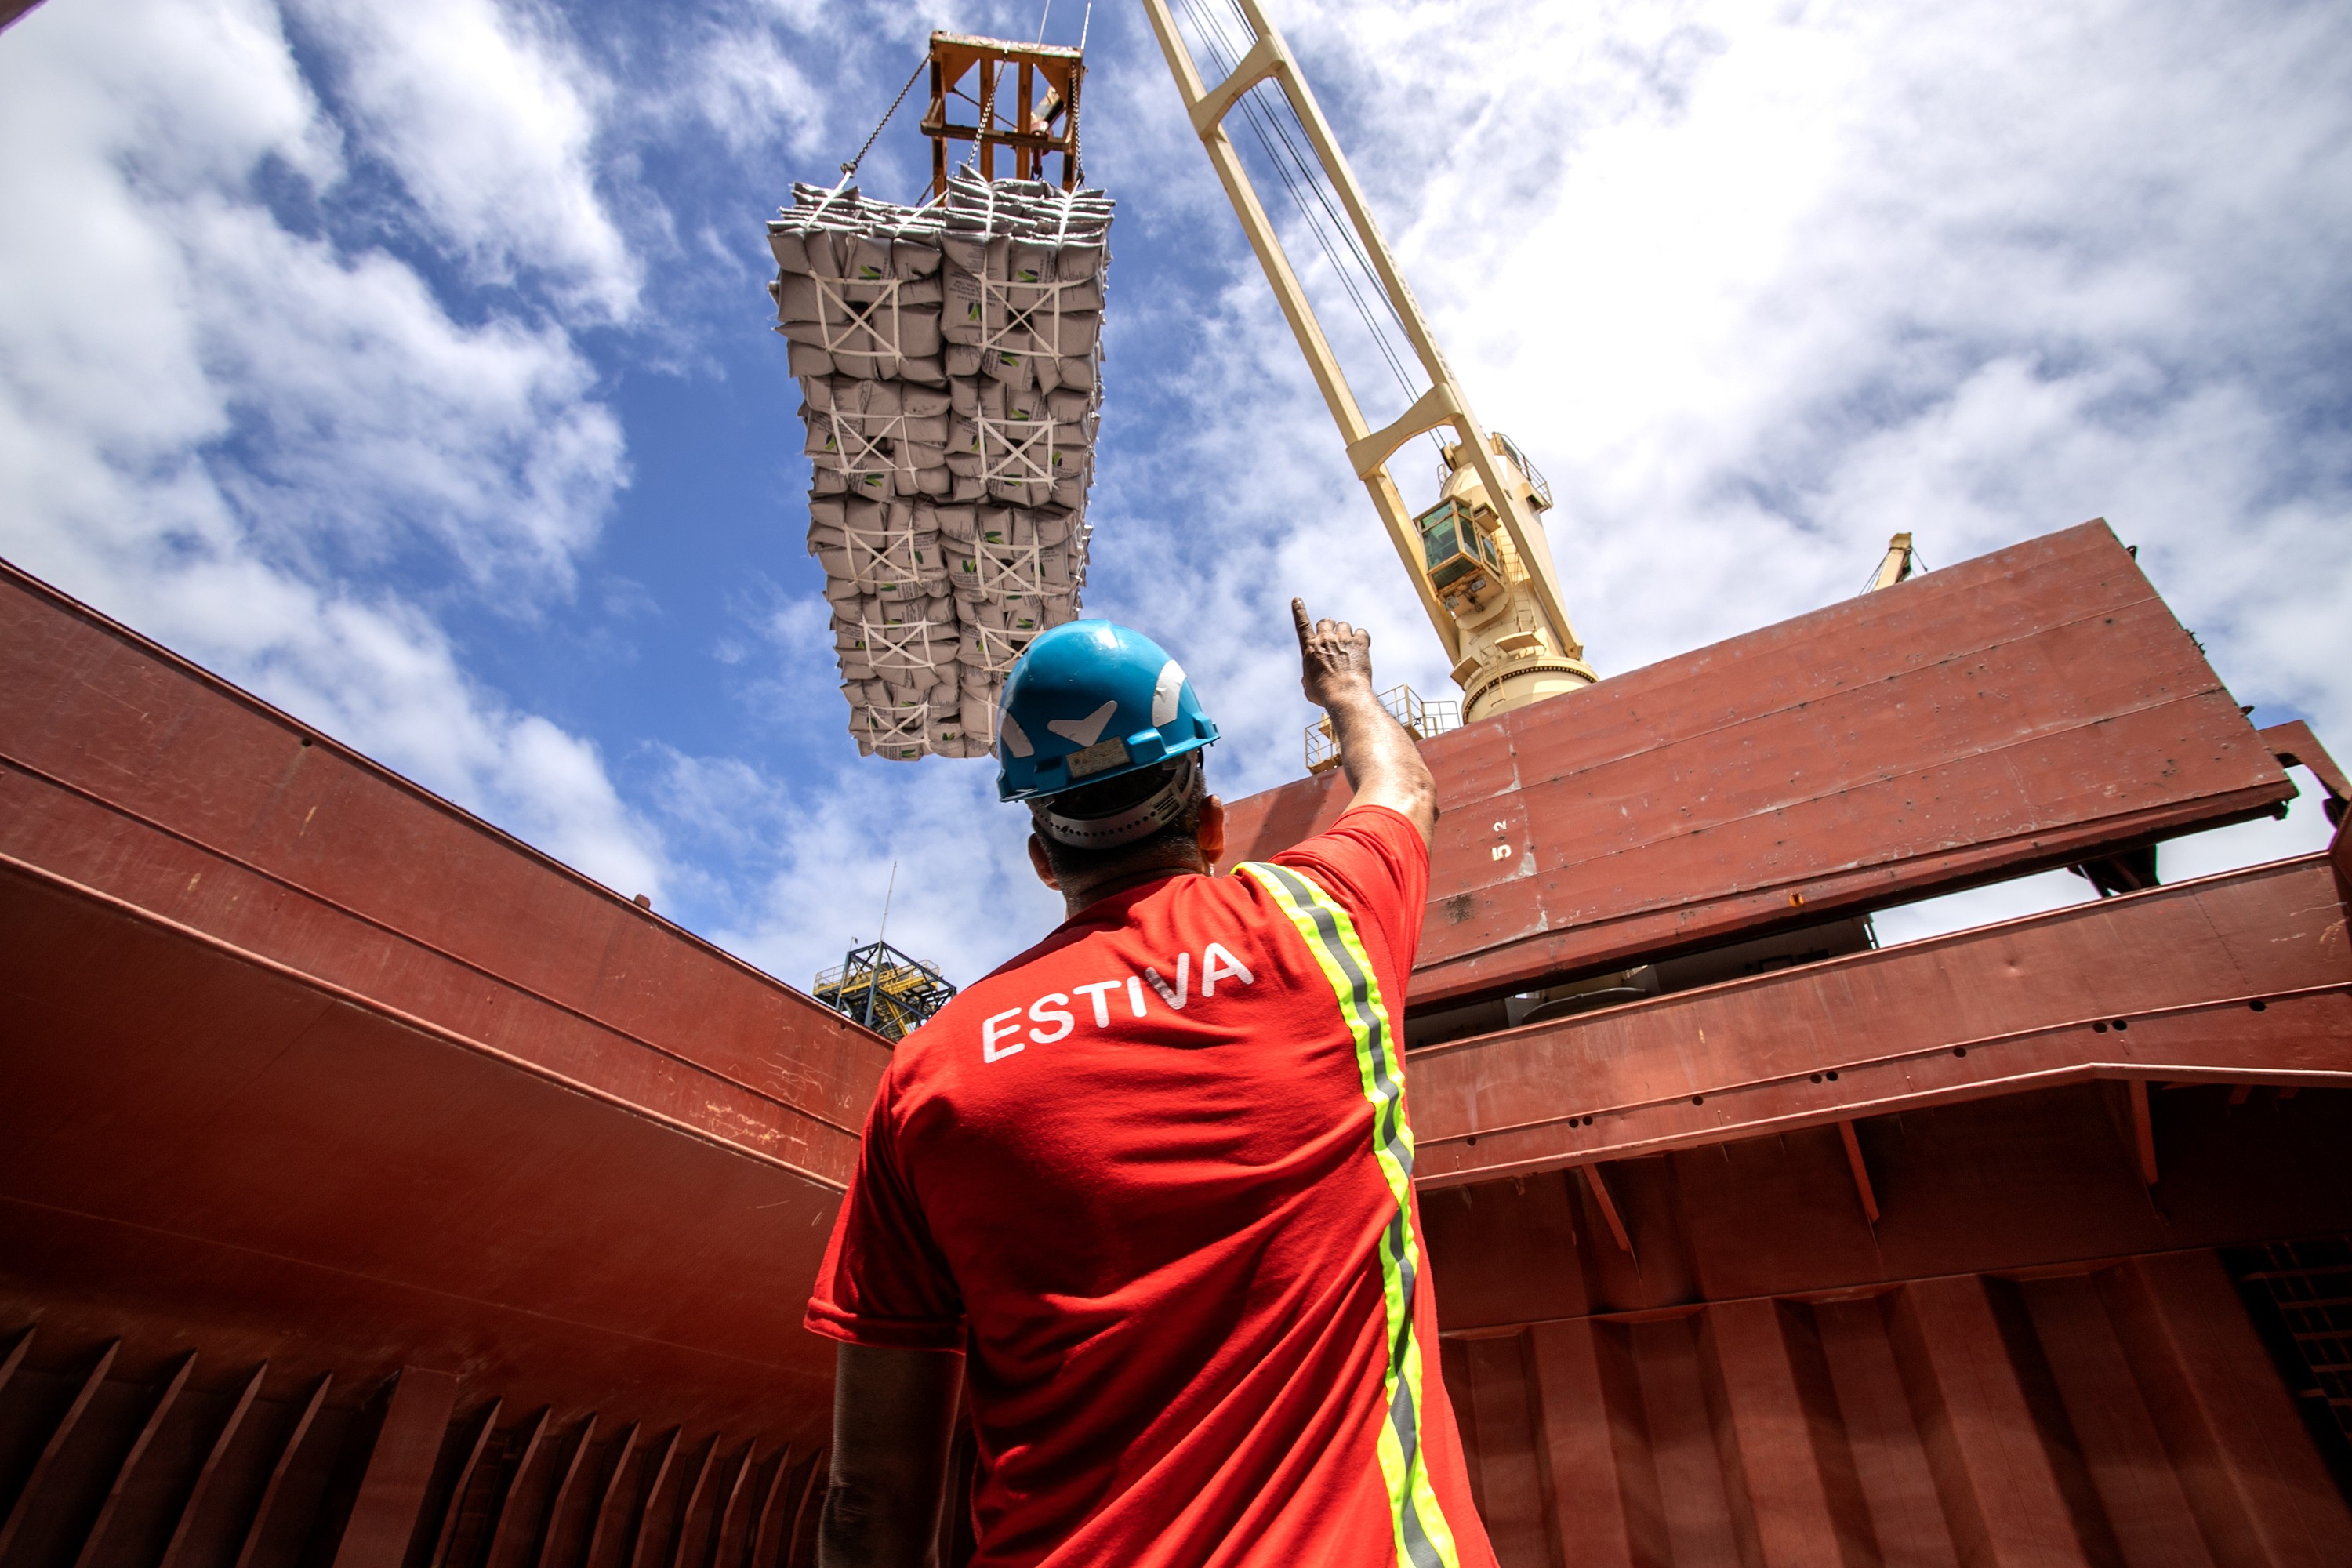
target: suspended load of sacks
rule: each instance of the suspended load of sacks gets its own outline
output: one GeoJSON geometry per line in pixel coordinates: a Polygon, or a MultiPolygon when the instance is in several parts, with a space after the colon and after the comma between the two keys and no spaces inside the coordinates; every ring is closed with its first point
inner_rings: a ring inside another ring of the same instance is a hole
{"type": "Polygon", "coordinates": [[[857,190],[794,186],[794,205],[768,226],[779,272],[770,288],[804,399],[805,450],[814,463],[808,547],[822,565],[851,728],[862,753],[900,759],[989,756],[1002,679],[1036,631],[1076,618],[1087,561],[1085,510],[1100,398],[1101,320],[1112,204],[1098,191],[1065,192],[1043,182],[985,181],[966,171],[953,176],[945,200],[915,208],[863,198],[857,190]]]}

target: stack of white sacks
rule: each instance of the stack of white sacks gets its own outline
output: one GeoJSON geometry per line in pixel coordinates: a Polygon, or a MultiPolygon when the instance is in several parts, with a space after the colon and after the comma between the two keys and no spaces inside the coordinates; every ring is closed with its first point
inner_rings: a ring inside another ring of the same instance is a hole
{"type": "Polygon", "coordinates": [[[959,173],[944,201],[913,208],[862,198],[856,190],[794,186],[794,205],[769,226],[780,275],[770,287],[804,398],[805,449],[814,462],[808,546],[823,565],[851,728],[862,753],[900,759],[988,756],[1003,676],[1036,631],[1076,618],[1087,561],[1085,510],[1099,397],[1100,326],[1111,204],[1098,190],[1066,193],[1043,182],[988,182],[959,173]]]}

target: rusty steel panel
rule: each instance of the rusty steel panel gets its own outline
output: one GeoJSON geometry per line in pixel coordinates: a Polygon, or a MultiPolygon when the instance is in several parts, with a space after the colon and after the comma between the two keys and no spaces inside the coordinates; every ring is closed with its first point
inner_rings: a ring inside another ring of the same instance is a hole
{"type": "MultiPolygon", "coordinates": [[[[1419,1005],[1496,993],[1830,915],[1867,910],[2266,811],[2294,795],[2294,785],[2106,525],[2094,521],[1437,736],[1422,747],[1441,786],[1430,895],[1411,999],[1419,1005]]],[[[1231,859],[1266,856],[1328,825],[1349,798],[1337,772],[1235,802],[1228,808],[1231,859]]]]}
{"type": "Polygon", "coordinates": [[[2116,1084],[2076,1084],[1868,1118],[1856,1125],[1885,1206],[1874,1222],[1859,1205],[1836,1128],[1825,1125],[1612,1163],[1606,1169],[1631,1248],[1604,1224],[1581,1171],[1556,1171],[1423,1193],[1422,1212],[1443,1335],[1443,1369],[1470,1456],[1480,1509],[1507,1565],[2059,1562],[2146,1563],[2351,1562],[2352,1524],[2308,1426],[2212,1250],[2265,1237],[2331,1237],[2352,1231],[2352,1159],[2344,1132],[2352,1092],[2182,1084],[2152,1094],[2163,1181],[2144,1186],[2116,1084]]]}
{"type": "Polygon", "coordinates": [[[782,1163],[605,1096],[93,893],[16,870],[0,870],[0,985],[12,1037],[0,1059],[0,1323],[11,1313],[124,1334],[184,1323],[201,1344],[298,1373],[344,1371],[379,1377],[402,1365],[469,1371],[521,1401],[602,1404],[624,1415],[668,1413],[792,1439],[822,1430],[829,1407],[831,1347],[795,1326],[839,1195],[782,1163]]]}
{"type": "Polygon", "coordinates": [[[2305,721],[2294,721],[2264,727],[2258,735],[2283,764],[2307,766],[2321,784],[2327,799],[2326,812],[2331,820],[2341,823],[2347,805],[2352,805],[2352,780],[2319,741],[2305,721]]]}
{"type": "Polygon", "coordinates": [[[2328,858],[2316,855],[1465,1040],[1416,1052],[1410,1077],[1419,1184],[1435,1188],[2089,1079],[2352,1087],[2352,951],[2328,858]]]}
{"type": "MultiPolygon", "coordinates": [[[[814,1004],[29,580],[0,574],[0,995],[12,1026],[0,1097],[0,1563],[274,1561],[803,1563],[813,1560],[832,1358],[795,1324],[885,1047],[814,1004]]],[[[2210,1247],[2352,1229],[2342,1114],[2352,1037],[2343,910],[2330,862],[2317,857],[1416,1053],[1412,1089],[1445,1374],[1473,1458],[1473,1487],[1506,1563],[2335,1561],[2352,1559],[2352,1527],[2210,1247]]],[[[1430,743],[1445,791],[1423,1003],[1890,900],[2260,809],[2291,793],[2271,753],[2315,741],[2251,731],[2104,528],[2027,545],[1430,743]]],[[[1328,781],[1243,804],[1236,844],[1262,854],[1339,806],[1328,781]]]]}
{"type": "Polygon", "coordinates": [[[1698,1303],[1630,1317],[1558,1320],[1444,1341],[1443,1363],[1485,1519],[1504,1568],[1648,1568],[1707,1563],[2294,1564],[2307,1568],[2352,1561],[2352,1518],[2214,1253],[2187,1250],[2015,1279],[1973,1275],[1909,1280],[1870,1292],[1698,1303]]]}
{"type": "MultiPolygon", "coordinates": [[[[141,857],[143,870],[171,869],[194,863],[188,884],[210,883],[227,918],[210,921],[211,931],[159,915],[155,918],[246,953],[235,938],[250,935],[267,949],[253,955],[327,987],[459,1037],[620,1103],[663,1116],[791,1165],[822,1184],[841,1188],[855,1164],[857,1121],[829,1103],[815,1112],[705,1063],[706,1053],[667,1049],[356,916],[208,856],[170,853],[141,857]]],[[[829,1009],[821,1009],[833,1022],[815,1021],[807,1033],[846,1052],[870,1049],[866,1033],[829,1009]]],[[[84,815],[69,797],[17,795],[53,829],[69,828],[84,815]]],[[[47,879],[74,889],[85,884],[0,850],[0,871],[24,884],[47,879]]],[[[151,914],[149,907],[96,889],[88,890],[131,913],[151,914]]],[[[140,850],[176,847],[150,835],[140,850]]],[[[22,774],[0,773],[0,796],[22,774]]]]}
{"type": "Polygon", "coordinates": [[[1448,1331],[1478,1332],[1557,1318],[1673,1310],[1691,1302],[1876,1289],[1909,1279],[2074,1267],[2184,1247],[2246,1247],[2284,1238],[2352,1234],[2352,1147],[2344,1135],[2352,1096],[2341,1090],[2253,1089],[2217,1085],[2158,1088],[2151,1096],[2160,1182],[2142,1181],[2118,1085],[2094,1082],[1860,1120],[1854,1129],[1881,1205],[1874,1221],[1863,1209],[1836,1128],[1822,1127],[1478,1184],[1423,1191],[1421,1204],[1442,1325],[1448,1331]],[[1625,1228],[1621,1241],[1596,1202],[1594,1176],[1610,1194],[1625,1228]]]}
{"type": "MultiPolygon", "coordinates": [[[[131,1345],[122,1361],[57,1349],[0,1385],[0,1507],[24,1528],[3,1550],[11,1567],[169,1568],[195,1563],[420,1563],[435,1568],[607,1568],[618,1562],[753,1568],[804,1568],[814,1561],[812,1542],[788,1534],[786,1518],[821,1480],[822,1448],[671,1426],[669,1443],[723,1448],[727,1507],[664,1512],[634,1426],[604,1431],[593,1410],[575,1417],[543,1407],[513,1413],[470,1380],[409,1370],[350,1411],[329,1404],[332,1378],[297,1379],[266,1366],[248,1373],[184,1352],[165,1374],[124,1370],[123,1361],[159,1366],[152,1345],[131,1345]],[[9,1448],[20,1443],[44,1443],[61,1458],[32,1476],[8,1477],[9,1448]],[[592,1494],[606,1529],[593,1540],[570,1496],[592,1494]],[[89,1495],[111,1478],[103,1505],[92,1512],[89,1495]],[[61,1415],[59,1399],[88,1391],[61,1415]]],[[[19,1349],[57,1337],[47,1322],[14,1334],[19,1349]]]]}
{"type": "Polygon", "coordinates": [[[33,1322],[0,1365],[0,1557],[78,1563],[316,1561],[555,1562],[626,1542],[646,1561],[807,1562],[818,1447],[830,1415],[831,1348],[796,1327],[887,1047],[847,1020],[21,574],[0,569],[0,985],[11,1045],[0,1057],[0,1333],[33,1322]],[[702,1465],[663,1494],[624,1468],[676,1450],[702,1465]]]}
{"type": "Polygon", "coordinates": [[[839,1015],[14,569],[0,563],[0,852],[585,1082],[614,1077],[615,1089],[842,1182],[887,1047],[839,1015]]]}
{"type": "Polygon", "coordinates": [[[351,1510],[345,1517],[331,1568],[402,1568],[435,1465],[445,1439],[457,1396],[457,1379],[446,1373],[406,1366],[396,1375],[366,1458],[351,1510]]]}

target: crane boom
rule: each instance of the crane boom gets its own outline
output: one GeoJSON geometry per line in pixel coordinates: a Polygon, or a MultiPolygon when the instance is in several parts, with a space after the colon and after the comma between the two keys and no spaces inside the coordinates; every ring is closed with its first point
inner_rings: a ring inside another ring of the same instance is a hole
{"type": "Polygon", "coordinates": [[[1465,720],[1502,711],[1593,681],[1560,595],[1549,545],[1537,514],[1550,500],[1516,449],[1480,424],[1392,257],[1296,59],[1255,0],[1235,0],[1253,40],[1231,72],[1213,86],[1205,82],[1165,0],[1143,0],[1190,118],[1224,187],[1345,442],[1349,464],[1366,488],[1462,686],[1465,720]],[[1223,124],[1249,90],[1270,79],[1286,98],[1422,366],[1430,386],[1400,418],[1377,429],[1368,423],[1223,124]],[[1391,458],[1413,437],[1443,427],[1456,438],[1445,447],[1449,474],[1438,506],[1416,516],[1409,510],[1388,470],[1391,458]]]}

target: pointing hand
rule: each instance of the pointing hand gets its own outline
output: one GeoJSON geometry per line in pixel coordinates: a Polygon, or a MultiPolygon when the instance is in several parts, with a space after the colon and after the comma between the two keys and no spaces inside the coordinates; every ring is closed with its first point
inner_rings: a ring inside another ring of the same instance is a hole
{"type": "Polygon", "coordinates": [[[1302,689],[1310,701],[1328,710],[1349,694],[1371,694],[1371,679],[1369,633],[1343,622],[1327,618],[1312,623],[1302,599],[1294,597],[1291,606],[1302,659],[1302,689]]]}

